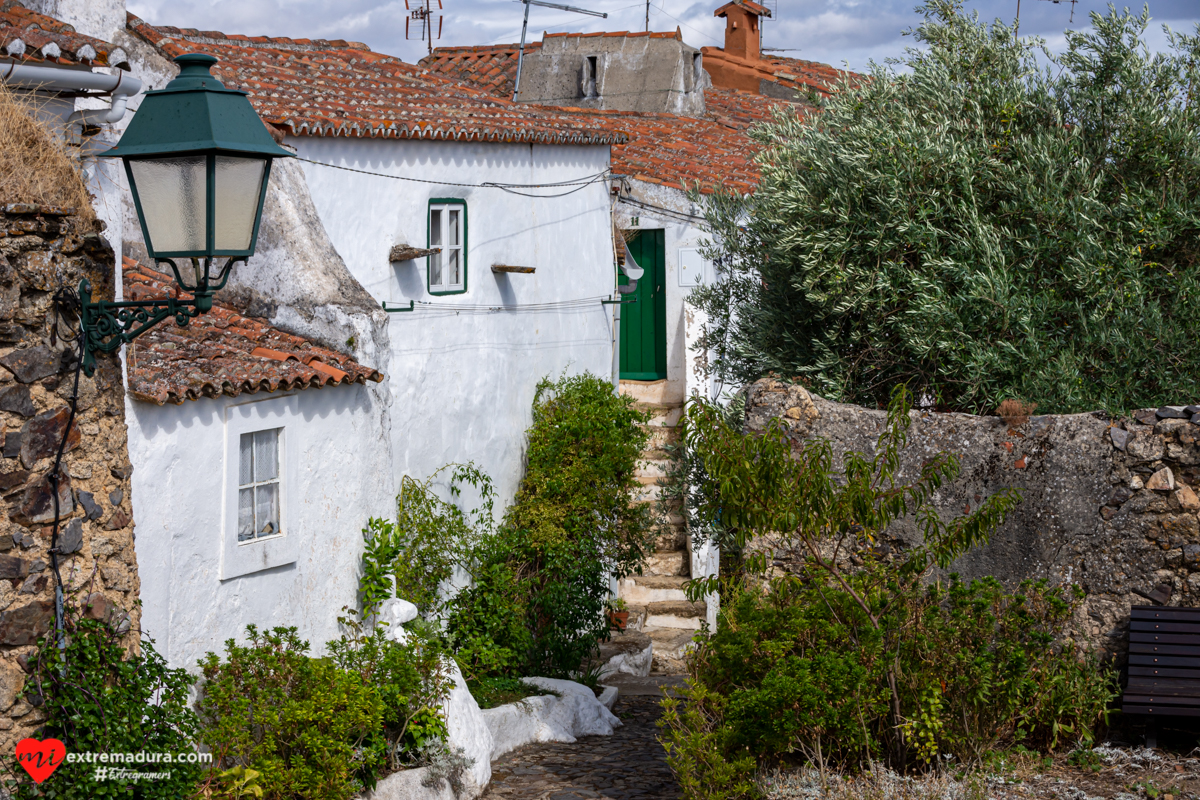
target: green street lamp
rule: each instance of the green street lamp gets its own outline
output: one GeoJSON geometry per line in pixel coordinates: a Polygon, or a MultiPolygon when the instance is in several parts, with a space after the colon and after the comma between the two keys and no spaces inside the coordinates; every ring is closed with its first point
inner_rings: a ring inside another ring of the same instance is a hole
{"type": "Polygon", "coordinates": [[[91,285],[85,280],[80,284],[81,324],[84,333],[83,370],[90,376],[95,370],[95,352],[111,353],[170,316],[181,326],[212,308],[214,293],[224,287],[235,262],[246,261],[255,249],[272,160],[293,155],[276,144],[248,100],[245,92],[228,89],[209,71],[218,59],[204,54],[184,54],[175,59],[181,71],[164,89],[148,92],[116,147],[101,155],[123,159],[148,253],[157,263],[169,265],[180,288],[194,296],[192,300],[167,299],[127,302],[91,302],[91,285]],[[189,259],[182,270],[175,259],[189,259]]]}

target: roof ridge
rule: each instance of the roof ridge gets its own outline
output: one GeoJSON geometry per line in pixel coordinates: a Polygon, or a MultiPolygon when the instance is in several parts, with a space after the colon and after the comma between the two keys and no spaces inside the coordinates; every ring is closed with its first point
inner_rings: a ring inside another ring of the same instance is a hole
{"type": "Polygon", "coordinates": [[[148,28],[165,37],[183,40],[199,44],[224,44],[252,48],[266,48],[303,51],[310,51],[331,49],[340,50],[358,50],[372,52],[370,47],[364,43],[343,40],[309,39],[293,39],[289,37],[249,36],[238,34],[226,34],[220,31],[203,31],[193,28],[182,28],[153,25],[137,20],[148,28]]]}

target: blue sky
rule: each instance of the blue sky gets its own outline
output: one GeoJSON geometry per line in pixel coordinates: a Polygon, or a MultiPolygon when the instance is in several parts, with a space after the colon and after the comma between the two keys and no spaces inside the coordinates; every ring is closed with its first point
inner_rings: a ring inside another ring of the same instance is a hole
{"type": "MultiPolygon", "coordinates": [[[[424,43],[405,40],[406,0],[129,0],[128,9],[151,23],[243,34],[355,40],[365,42],[373,49],[414,62],[426,54],[424,43]]],[[[918,23],[915,0],[767,0],[778,9],[778,18],[764,26],[764,47],[789,49],[781,55],[864,69],[869,61],[899,55],[912,41],[902,33],[918,23]]],[[[444,0],[441,45],[467,45],[518,41],[523,7],[517,0],[444,0]]],[[[634,0],[555,0],[561,3],[609,13],[607,20],[537,7],[530,8],[530,37],[538,40],[544,31],[644,30],[645,2],[634,0]]],[[[712,17],[718,0],[650,0],[650,29],[671,31],[680,26],[685,41],[697,46],[722,44],[723,21],[712,17]]],[[[1106,10],[1107,0],[1079,0],[1074,9],[1074,24],[1070,23],[1072,9],[1069,0],[1021,0],[1021,33],[1042,36],[1054,51],[1062,47],[1064,29],[1088,27],[1088,12],[1106,10]]],[[[1150,0],[1152,20],[1147,39],[1154,49],[1167,47],[1161,24],[1192,33],[1200,19],[1200,0],[1150,0]]],[[[1016,14],[1017,0],[968,0],[965,6],[989,20],[998,17],[1011,21],[1016,14]]]]}

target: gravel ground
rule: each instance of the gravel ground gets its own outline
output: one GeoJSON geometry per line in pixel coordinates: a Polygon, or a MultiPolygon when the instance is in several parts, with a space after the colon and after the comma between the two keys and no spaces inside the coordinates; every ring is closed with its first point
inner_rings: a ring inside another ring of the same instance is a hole
{"type": "Polygon", "coordinates": [[[823,782],[814,770],[780,771],[765,775],[761,783],[769,800],[1007,800],[1200,800],[1200,752],[1186,753],[1107,745],[1095,748],[1096,757],[1088,768],[1069,763],[1066,756],[1055,757],[1050,765],[1034,757],[1019,757],[997,769],[956,776],[951,769],[946,774],[921,777],[901,777],[887,771],[877,777],[861,776],[850,779],[828,774],[823,782]]]}

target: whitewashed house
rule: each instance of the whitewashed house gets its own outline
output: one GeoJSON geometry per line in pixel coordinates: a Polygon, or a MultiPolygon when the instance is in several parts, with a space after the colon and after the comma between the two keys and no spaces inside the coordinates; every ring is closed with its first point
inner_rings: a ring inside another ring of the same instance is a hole
{"type": "Polygon", "coordinates": [[[390,439],[395,483],[404,474],[424,477],[447,463],[473,461],[494,479],[502,503],[511,499],[521,475],[524,439],[537,383],[565,372],[610,375],[614,348],[612,299],[616,282],[607,175],[611,144],[625,140],[621,133],[549,110],[513,104],[352,43],[240,37],[148,25],[132,18],[129,29],[167,56],[198,50],[218,57],[215,74],[248,92],[257,110],[296,152],[319,220],[350,275],[380,304],[390,308],[390,352],[370,362],[385,372],[392,400],[390,439]]]}

